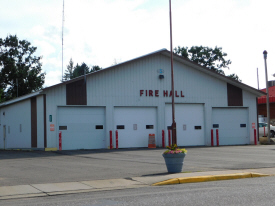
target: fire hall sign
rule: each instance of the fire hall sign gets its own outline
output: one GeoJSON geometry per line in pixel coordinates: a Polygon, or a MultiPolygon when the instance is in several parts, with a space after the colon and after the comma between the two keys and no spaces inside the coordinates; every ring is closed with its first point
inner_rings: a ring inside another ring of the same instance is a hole
{"type": "MultiPolygon", "coordinates": [[[[163,95],[163,97],[171,97],[172,95],[172,91],[164,90],[162,91],[164,92],[160,92],[159,90],[140,90],[140,96],[151,96],[160,97],[158,96],[163,95]]],[[[175,90],[175,97],[184,97],[183,92],[181,91],[179,92],[175,90]]]]}

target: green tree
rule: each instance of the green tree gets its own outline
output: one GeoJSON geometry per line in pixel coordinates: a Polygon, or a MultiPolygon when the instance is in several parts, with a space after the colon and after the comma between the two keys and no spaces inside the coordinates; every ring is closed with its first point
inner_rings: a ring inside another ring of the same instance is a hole
{"type": "Polygon", "coordinates": [[[83,76],[82,75],[90,73],[90,69],[84,62],[80,65],[77,64],[73,71],[73,78],[75,78],[79,76],[83,76]]]}
{"type": "Polygon", "coordinates": [[[42,89],[45,79],[45,73],[41,73],[42,69],[41,70],[42,65],[40,61],[42,57],[38,57],[33,54],[36,52],[37,47],[31,46],[31,43],[25,40],[19,40],[17,36],[9,35],[4,39],[0,38],[0,81],[1,101],[4,101],[12,99],[18,96],[21,96],[42,89]]]}
{"type": "Polygon", "coordinates": [[[72,58],[71,58],[69,62],[69,65],[67,65],[67,70],[65,72],[64,76],[64,80],[68,80],[84,75],[84,70],[86,74],[101,70],[102,68],[96,65],[92,66],[91,68],[85,63],[83,62],[81,65],[77,64],[74,68],[74,64],[72,58]]]}
{"type": "Polygon", "coordinates": [[[240,78],[239,78],[237,74],[234,73],[226,76],[234,79],[240,82],[242,82],[240,78]]]}
{"type": "Polygon", "coordinates": [[[64,76],[64,80],[68,80],[73,78],[74,63],[73,62],[72,57],[69,62],[69,65],[67,65],[67,70],[65,72],[64,76]]]}
{"type": "Polygon", "coordinates": [[[97,65],[93,65],[95,66],[92,66],[90,72],[95,72],[103,69],[97,65]]]}
{"type": "MultiPolygon", "coordinates": [[[[189,50],[188,47],[182,47],[178,46],[178,47],[174,49],[174,53],[189,59],[194,62],[202,66],[204,66],[218,73],[225,75],[224,70],[223,72],[224,67],[229,69],[229,66],[232,62],[230,60],[226,60],[227,54],[223,52],[221,47],[216,47],[213,49],[208,47],[198,46],[192,46],[189,50]]],[[[230,77],[236,80],[242,82],[236,74],[232,74],[227,76],[230,77]]]]}

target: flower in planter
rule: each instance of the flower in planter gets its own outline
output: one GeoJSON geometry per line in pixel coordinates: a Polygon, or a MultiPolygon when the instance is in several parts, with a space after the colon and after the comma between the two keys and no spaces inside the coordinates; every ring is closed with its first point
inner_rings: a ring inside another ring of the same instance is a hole
{"type": "Polygon", "coordinates": [[[187,152],[187,150],[186,149],[182,149],[178,148],[178,147],[175,143],[174,145],[168,146],[165,147],[169,150],[167,150],[162,154],[177,154],[182,153],[186,154],[187,152]]]}

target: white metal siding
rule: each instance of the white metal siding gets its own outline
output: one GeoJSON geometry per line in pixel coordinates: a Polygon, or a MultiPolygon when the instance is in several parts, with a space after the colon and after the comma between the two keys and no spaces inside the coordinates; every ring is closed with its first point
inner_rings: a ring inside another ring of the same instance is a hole
{"type": "MultiPolygon", "coordinates": [[[[247,108],[213,108],[213,118],[212,123],[215,124],[219,124],[219,129],[218,127],[219,135],[219,139],[220,145],[231,145],[248,144],[250,143],[250,139],[248,135],[248,112],[247,108]],[[246,126],[241,128],[241,124],[246,126]]],[[[216,135],[216,128],[214,128],[214,132],[216,135]]]]}
{"type": "MultiPolygon", "coordinates": [[[[31,148],[31,112],[30,99],[5,107],[1,109],[1,123],[0,127],[1,127],[0,131],[1,137],[3,134],[3,126],[7,127],[6,128],[6,134],[5,149],[14,148],[31,148]],[[5,115],[2,115],[4,111],[5,115]],[[21,126],[21,131],[20,129],[21,126]]],[[[4,142],[3,137],[0,142],[0,147],[4,149],[4,142]]]]}
{"type": "MultiPolygon", "coordinates": [[[[165,113],[165,104],[171,103],[171,97],[163,97],[163,90],[171,90],[170,58],[161,54],[146,57],[120,65],[115,66],[106,70],[87,75],[87,106],[102,106],[106,107],[106,127],[105,136],[107,139],[105,147],[109,146],[109,132],[111,129],[114,133],[114,107],[157,107],[157,122],[158,130],[156,131],[157,145],[161,147],[161,130],[166,130],[165,113]],[[159,90],[159,97],[140,96],[140,90],[159,90]],[[164,70],[164,79],[159,79],[158,69],[164,70]]],[[[175,61],[174,66],[175,90],[179,92],[182,91],[185,97],[175,97],[175,103],[180,104],[204,104],[204,119],[205,145],[210,145],[212,124],[212,107],[227,107],[227,83],[197,70],[180,62],[175,61]]],[[[57,124],[56,120],[57,106],[66,106],[66,86],[62,85],[50,89],[46,91],[47,95],[47,117],[52,114],[53,120],[52,124],[57,124]]],[[[244,107],[249,108],[248,113],[248,125],[256,121],[257,116],[256,113],[255,95],[243,90],[243,99],[244,107]]],[[[50,123],[47,121],[47,135],[48,147],[58,147],[58,131],[49,132],[50,123]]],[[[253,138],[253,132],[249,131],[250,143],[253,138]]]]}
{"type": "Polygon", "coordinates": [[[157,115],[156,108],[152,108],[148,107],[149,108],[139,107],[116,107],[114,111],[115,124],[115,128],[118,132],[119,148],[142,147],[148,147],[148,140],[149,134],[156,134],[157,128],[156,119],[157,115]],[[125,129],[117,129],[117,125],[123,125],[125,129]],[[146,125],[153,125],[153,129],[146,129],[146,125]]]}
{"type": "Polygon", "coordinates": [[[58,147],[58,129],[56,129],[57,124],[58,126],[57,117],[58,113],[57,110],[58,106],[66,106],[66,85],[62,85],[60,86],[54,87],[50,89],[45,91],[46,97],[46,105],[47,113],[46,111],[47,129],[47,147],[50,148],[58,147]],[[55,125],[55,129],[54,131],[50,131],[50,125],[53,124],[55,125]],[[49,116],[52,115],[52,122],[49,122],[49,116]]]}

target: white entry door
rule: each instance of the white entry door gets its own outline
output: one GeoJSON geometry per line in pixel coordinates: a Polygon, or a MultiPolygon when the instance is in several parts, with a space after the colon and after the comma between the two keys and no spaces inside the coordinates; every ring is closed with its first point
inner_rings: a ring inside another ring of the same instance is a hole
{"type": "Polygon", "coordinates": [[[119,148],[143,147],[148,147],[148,140],[149,134],[156,134],[157,128],[156,120],[157,114],[157,109],[153,107],[116,107],[114,111],[115,115],[114,114],[115,122],[114,120],[115,125],[114,126],[118,133],[118,137],[119,143],[118,141],[119,148]]]}
{"type": "MultiPolygon", "coordinates": [[[[204,132],[205,131],[204,126],[204,115],[203,104],[175,104],[175,117],[177,132],[177,144],[180,146],[198,146],[205,145],[204,132]]],[[[166,128],[172,124],[172,105],[170,104],[166,104],[165,109],[165,116],[166,128]]]]}
{"type": "Polygon", "coordinates": [[[219,134],[219,144],[222,145],[232,145],[249,144],[250,140],[249,141],[248,130],[248,109],[246,108],[213,108],[212,111],[212,120],[214,132],[216,135],[216,131],[218,128],[219,134]]]}
{"type": "Polygon", "coordinates": [[[105,107],[58,107],[58,123],[59,129],[62,133],[62,150],[85,149],[95,149],[106,148],[105,139],[105,107]]]}

